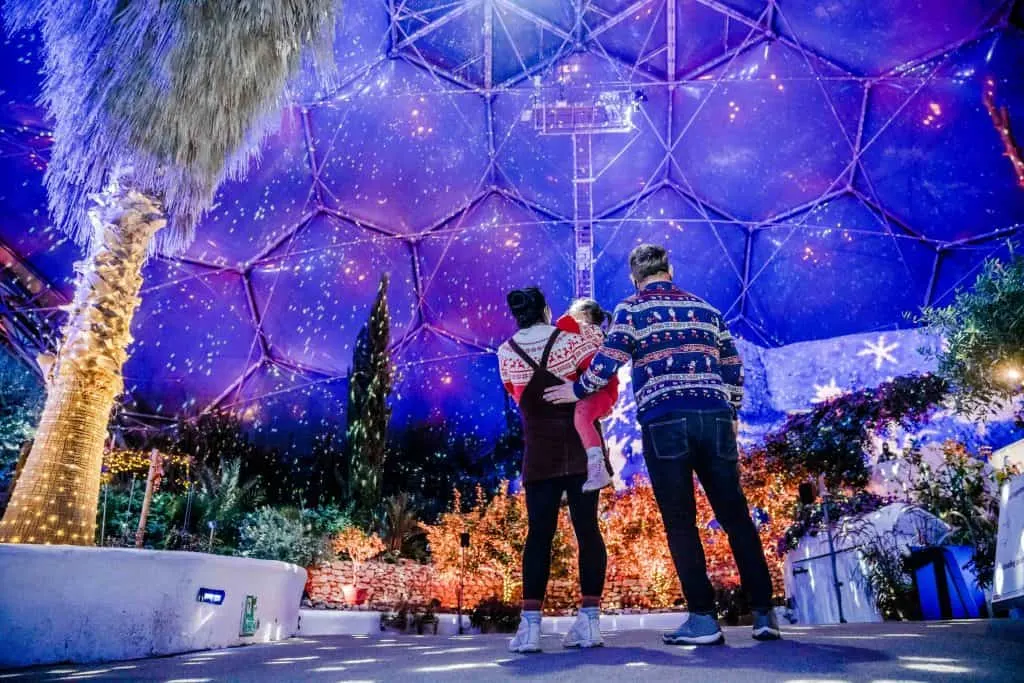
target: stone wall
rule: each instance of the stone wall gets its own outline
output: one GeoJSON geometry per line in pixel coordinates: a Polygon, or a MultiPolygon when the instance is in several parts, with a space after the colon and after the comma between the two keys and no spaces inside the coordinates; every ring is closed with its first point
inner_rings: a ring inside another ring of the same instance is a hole
{"type": "MultiPolygon", "coordinates": [[[[454,610],[457,604],[458,578],[442,576],[433,565],[424,565],[408,560],[401,560],[397,563],[367,562],[358,566],[358,581],[353,581],[353,564],[347,561],[333,562],[310,568],[306,590],[309,600],[316,606],[331,608],[346,608],[344,587],[353,585],[367,590],[367,602],[360,608],[385,610],[403,602],[424,605],[437,598],[445,609],[454,610]]],[[[603,608],[609,609],[663,607],[672,605],[681,595],[678,582],[672,577],[661,582],[661,597],[657,596],[657,583],[632,576],[625,576],[612,569],[609,573],[604,596],[603,608]]],[[[502,580],[500,574],[485,571],[466,574],[463,609],[471,609],[482,600],[502,593],[502,580]]],[[[579,604],[579,588],[573,579],[553,579],[549,584],[546,605],[547,610],[564,611],[579,604]]],[[[521,596],[517,585],[512,600],[517,601],[521,596]]]]}

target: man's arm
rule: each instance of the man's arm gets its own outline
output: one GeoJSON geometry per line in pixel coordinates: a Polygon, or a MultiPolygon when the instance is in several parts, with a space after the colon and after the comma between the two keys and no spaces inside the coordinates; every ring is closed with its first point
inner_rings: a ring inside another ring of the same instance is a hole
{"type": "Polygon", "coordinates": [[[734,417],[737,417],[742,405],[744,392],[743,385],[744,381],[742,361],[730,332],[727,327],[723,318],[719,317],[719,326],[718,343],[720,359],[720,372],[723,382],[723,387],[728,394],[730,403],[734,411],[734,417]]]}
{"type": "Polygon", "coordinates": [[[607,337],[585,373],[573,384],[573,391],[577,398],[583,398],[602,389],[615,377],[620,367],[631,361],[636,343],[636,336],[628,308],[623,304],[616,308],[612,326],[607,337]]]}

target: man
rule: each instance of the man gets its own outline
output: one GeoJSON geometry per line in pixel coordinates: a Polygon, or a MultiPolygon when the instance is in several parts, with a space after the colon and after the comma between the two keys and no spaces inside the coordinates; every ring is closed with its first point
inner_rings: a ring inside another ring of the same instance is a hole
{"type": "Polygon", "coordinates": [[[742,363],[720,312],[699,298],[675,287],[665,248],[642,244],[630,254],[631,277],[638,292],[617,306],[609,335],[588,371],[575,382],[549,388],[544,397],[555,403],[572,403],[604,387],[624,363],[633,362],[633,384],[643,436],[643,450],[651,483],[664,520],[670,551],[688,603],[689,615],[678,629],[663,636],[671,644],[708,645],[725,641],[716,614],[715,593],[708,576],[704,552],[697,530],[693,473],[697,474],[719,522],[728,536],[744,587],[749,594],[755,617],[753,635],[757,640],[777,640],[781,635],[772,606],[772,584],[761,544],[739,481],[736,417],[742,401],[742,363]]]}

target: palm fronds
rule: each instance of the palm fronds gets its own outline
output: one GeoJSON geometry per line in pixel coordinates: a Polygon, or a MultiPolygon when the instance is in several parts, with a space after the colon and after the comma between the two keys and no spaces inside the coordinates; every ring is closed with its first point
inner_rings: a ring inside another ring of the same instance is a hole
{"type": "MultiPolygon", "coordinates": [[[[222,179],[242,175],[267,134],[276,126],[286,83],[301,64],[303,46],[312,43],[320,56],[331,55],[337,0],[5,0],[4,8],[9,30],[39,26],[46,49],[45,80],[42,99],[54,120],[54,142],[46,180],[54,222],[83,246],[90,243],[93,233],[85,214],[88,197],[100,191],[110,177],[129,173],[134,188],[162,197],[171,223],[159,238],[158,246],[168,252],[182,248],[192,239],[196,221],[209,206],[222,179]]],[[[319,60],[329,67],[331,58],[319,60]]]]}

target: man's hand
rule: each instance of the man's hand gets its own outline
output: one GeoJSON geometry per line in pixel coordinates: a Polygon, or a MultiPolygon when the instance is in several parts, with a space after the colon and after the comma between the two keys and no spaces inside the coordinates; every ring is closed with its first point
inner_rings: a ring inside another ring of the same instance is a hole
{"type": "Polygon", "coordinates": [[[544,393],[544,399],[549,402],[555,404],[570,404],[575,403],[579,400],[574,391],[572,382],[564,382],[563,384],[548,388],[544,393]]]}
{"type": "Polygon", "coordinates": [[[734,432],[734,436],[738,438],[740,425],[738,418],[733,421],[734,432]]]}

